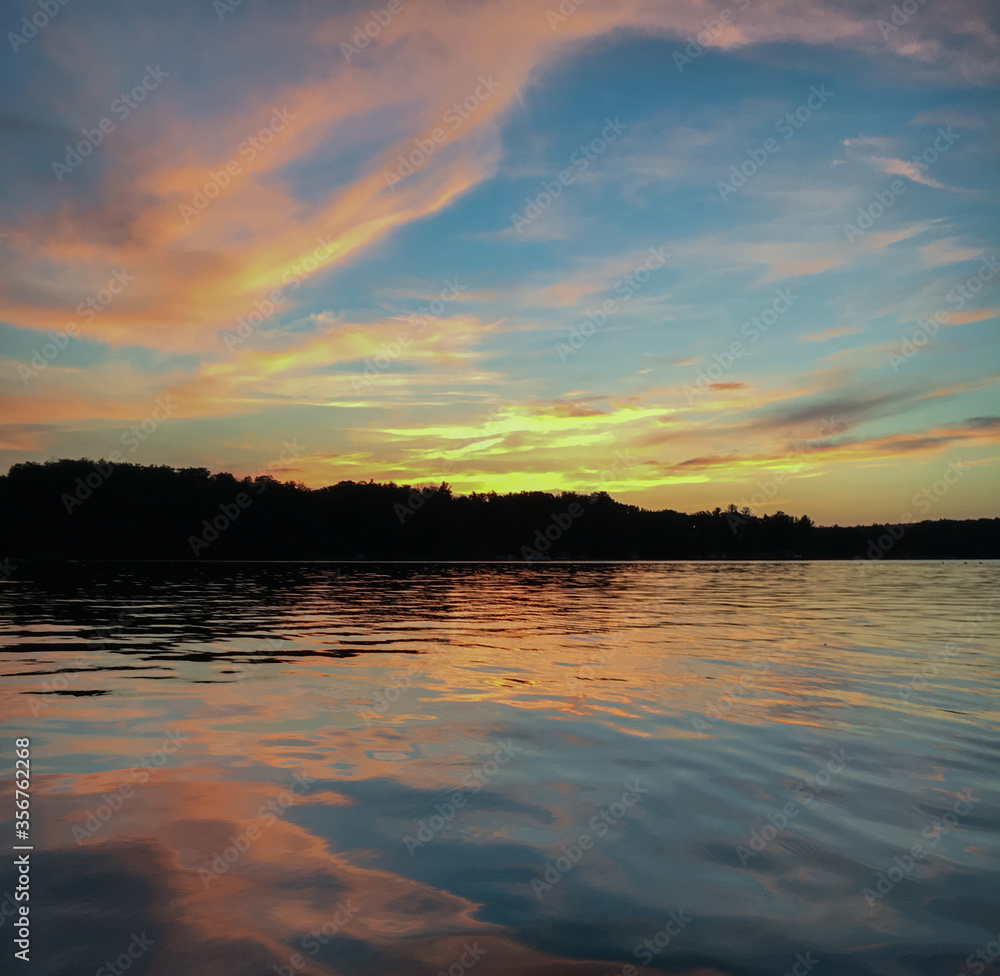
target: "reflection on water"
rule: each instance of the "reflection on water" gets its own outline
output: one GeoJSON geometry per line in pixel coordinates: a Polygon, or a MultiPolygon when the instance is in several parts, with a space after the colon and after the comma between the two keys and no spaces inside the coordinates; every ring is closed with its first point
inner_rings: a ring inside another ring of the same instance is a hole
{"type": "MultiPolygon", "coordinates": [[[[13,737],[30,736],[33,750],[32,973],[86,976],[124,955],[132,974],[259,976],[266,974],[622,974],[979,974],[1000,937],[1000,649],[999,564],[680,563],[651,565],[365,567],[310,565],[124,566],[45,577],[19,574],[0,587],[4,768],[12,767],[13,737]]],[[[11,875],[4,873],[4,952],[9,951],[11,875]]]]}

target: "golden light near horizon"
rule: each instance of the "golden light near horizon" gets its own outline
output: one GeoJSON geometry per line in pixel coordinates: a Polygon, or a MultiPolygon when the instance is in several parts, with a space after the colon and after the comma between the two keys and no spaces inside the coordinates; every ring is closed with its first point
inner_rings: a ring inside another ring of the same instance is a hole
{"type": "Polygon", "coordinates": [[[289,437],[308,447],[287,473],[314,486],[354,477],[428,484],[446,472],[456,490],[584,490],[623,454],[630,462],[605,482],[617,498],[652,508],[712,509],[781,483],[764,508],[805,512],[826,523],[894,518],[950,462],[967,473],[934,512],[964,518],[994,512],[997,474],[995,246],[986,219],[996,209],[995,64],[984,52],[996,33],[981,14],[975,43],[930,6],[889,29],[864,5],[737,8],[719,30],[696,3],[611,2],[547,10],[518,0],[457,7],[439,1],[380,15],[350,6],[293,18],[226,7],[208,29],[203,10],[182,4],[138,36],[109,9],[85,15],[64,10],[5,68],[18,135],[0,218],[3,464],[54,457],[109,456],[165,397],[177,407],[129,460],[250,473],[266,467],[289,437]],[[878,101],[859,80],[857,65],[880,78],[878,101]],[[758,52],[783,47],[787,54],[760,64],[758,52]],[[801,54],[823,52],[807,71],[801,54]],[[93,58],[96,41],[115,57],[93,58]]]}

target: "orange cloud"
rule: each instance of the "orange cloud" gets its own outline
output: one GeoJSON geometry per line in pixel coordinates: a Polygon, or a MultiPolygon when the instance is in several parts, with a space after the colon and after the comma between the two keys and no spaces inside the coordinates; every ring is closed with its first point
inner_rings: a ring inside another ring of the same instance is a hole
{"type": "Polygon", "coordinates": [[[799,342],[821,342],[829,339],[858,334],[862,334],[862,330],[856,326],[848,325],[832,327],[821,332],[804,334],[799,337],[799,342]]]}
{"type": "MultiPolygon", "coordinates": [[[[703,30],[704,9],[698,3],[633,0],[583,6],[557,24],[530,0],[457,7],[440,0],[423,5],[419,15],[395,17],[367,54],[370,66],[341,63],[339,46],[356,25],[353,12],[333,14],[307,25],[309,44],[326,46],[336,65],[276,92],[251,83],[243,105],[195,126],[165,106],[147,105],[149,143],[108,142],[109,169],[96,201],[74,204],[63,199],[54,212],[29,216],[11,230],[11,275],[28,285],[0,301],[0,315],[18,325],[42,330],[62,327],[69,307],[95,290],[112,267],[123,267],[136,277],[135,286],[94,322],[89,335],[117,345],[140,344],[161,349],[199,351],[266,292],[285,285],[289,274],[325,240],[321,267],[339,266],[405,224],[441,210],[494,171],[499,157],[499,123],[542,67],[594,38],[622,29],[680,38],[703,30]],[[288,184],[284,168],[305,156],[320,154],[330,136],[351,141],[350,127],[379,114],[392,120],[388,144],[370,154],[355,177],[306,208],[288,184]],[[450,106],[471,96],[493,71],[497,86],[448,136],[440,151],[390,190],[384,175],[443,122],[450,106]],[[193,206],[194,191],[219,184],[233,161],[240,170],[194,218],[180,208],[193,206]],[[269,128],[275,110],[284,114],[280,129],[257,153],[242,152],[245,142],[269,128]],[[42,264],[56,271],[56,276],[39,274],[42,264]]],[[[764,2],[752,16],[721,33],[711,44],[726,48],[780,41],[865,46],[874,29],[872,15],[863,7],[836,10],[815,2],[790,11],[785,4],[764,2]]],[[[777,269],[780,276],[811,274],[831,266],[830,258],[799,259],[777,269]]],[[[281,41],[294,37],[293,25],[260,21],[227,24],[230,31],[274,30],[281,41]]],[[[946,29],[933,11],[926,11],[913,31],[946,29]]],[[[971,54],[939,48],[938,58],[955,58],[964,72],[971,54]]],[[[209,57],[209,48],[193,49],[194,56],[209,57]]],[[[72,62],[72,48],[60,53],[72,62]]]]}
{"type": "Polygon", "coordinates": [[[1000,316],[1000,306],[987,307],[989,308],[971,310],[955,313],[948,313],[948,320],[946,324],[952,326],[973,323],[983,321],[989,321],[1000,316]]]}

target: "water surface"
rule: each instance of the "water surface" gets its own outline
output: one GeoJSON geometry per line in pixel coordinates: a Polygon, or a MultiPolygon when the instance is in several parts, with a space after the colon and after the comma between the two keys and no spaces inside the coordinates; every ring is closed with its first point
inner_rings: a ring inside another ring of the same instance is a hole
{"type": "MultiPolygon", "coordinates": [[[[1000,565],[993,563],[697,563],[627,565],[337,567],[319,564],[130,565],[14,577],[0,586],[0,663],[6,785],[17,735],[32,742],[32,961],[26,973],[87,976],[131,950],[129,973],[153,976],[263,976],[267,974],[625,974],[980,974],[974,952],[1000,950],[1000,565]]],[[[13,812],[8,802],[2,836],[13,836],[13,812]]]]}

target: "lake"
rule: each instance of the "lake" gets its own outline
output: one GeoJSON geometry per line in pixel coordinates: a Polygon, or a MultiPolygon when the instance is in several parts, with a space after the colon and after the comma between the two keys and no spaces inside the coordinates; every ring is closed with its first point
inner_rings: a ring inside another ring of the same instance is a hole
{"type": "MultiPolygon", "coordinates": [[[[30,896],[30,963],[23,972],[72,976],[286,976],[290,974],[631,976],[644,973],[976,976],[1000,970],[1000,566],[992,562],[693,562],[687,563],[526,565],[126,564],[41,571],[23,567],[0,586],[5,841],[14,837],[14,742],[30,740],[30,837],[30,896]]],[[[15,877],[5,857],[2,893],[4,971],[14,934],[15,877]]]]}

